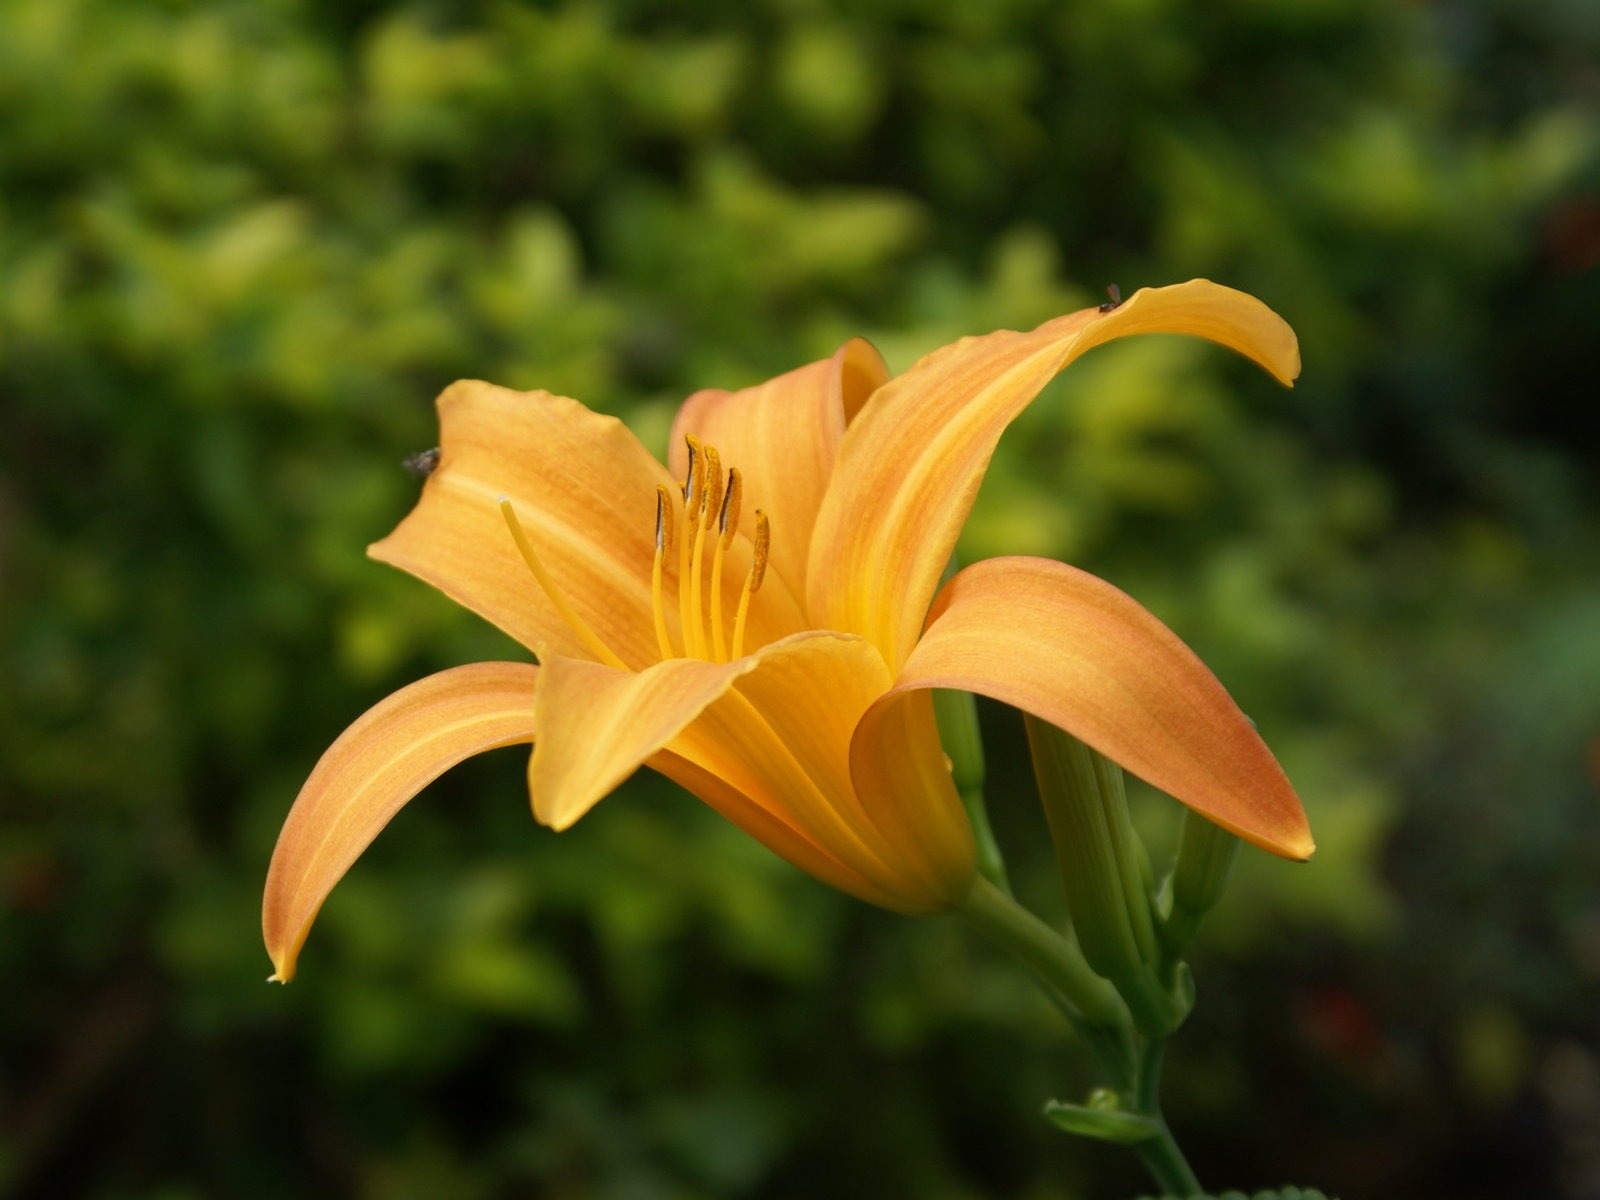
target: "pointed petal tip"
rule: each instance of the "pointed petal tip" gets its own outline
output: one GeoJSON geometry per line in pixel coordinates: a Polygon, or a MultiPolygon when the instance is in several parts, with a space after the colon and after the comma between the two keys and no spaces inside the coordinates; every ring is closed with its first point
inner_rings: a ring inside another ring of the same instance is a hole
{"type": "Polygon", "coordinates": [[[1236,835],[1279,858],[1300,863],[1309,861],[1316,851],[1316,844],[1303,824],[1300,829],[1288,835],[1266,836],[1251,833],[1238,829],[1229,830],[1236,835]]]}
{"type": "Polygon", "coordinates": [[[267,873],[262,905],[263,945],[274,967],[273,981],[286,983],[293,979],[297,958],[324,901],[346,871],[399,810],[442,773],[471,754],[532,740],[537,668],[527,663],[479,663],[450,669],[420,680],[381,700],[353,723],[322,756],[301,790],[280,833],[267,873]]]}
{"type": "Polygon", "coordinates": [[[592,805],[568,806],[563,810],[542,802],[542,797],[530,795],[530,805],[533,817],[538,824],[559,834],[571,828],[592,805]]]}

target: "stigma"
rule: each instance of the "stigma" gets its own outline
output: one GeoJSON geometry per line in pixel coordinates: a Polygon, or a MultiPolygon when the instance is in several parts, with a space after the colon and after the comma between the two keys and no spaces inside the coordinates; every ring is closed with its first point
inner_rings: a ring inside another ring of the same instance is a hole
{"type": "Polygon", "coordinates": [[[652,600],[655,633],[662,658],[688,657],[723,663],[742,656],[750,600],[760,590],[769,556],[770,528],[766,514],[757,508],[751,558],[730,627],[725,614],[723,579],[726,557],[739,532],[743,494],[743,478],[737,468],[729,468],[724,476],[720,454],[691,435],[686,438],[688,465],[681,491],[681,509],[671,489],[658,486],[656,500],[652,600]],[[665,562],[675,547],[677,556],[677,606],[681,645],[674,643],[666,621],[665,562]]]}

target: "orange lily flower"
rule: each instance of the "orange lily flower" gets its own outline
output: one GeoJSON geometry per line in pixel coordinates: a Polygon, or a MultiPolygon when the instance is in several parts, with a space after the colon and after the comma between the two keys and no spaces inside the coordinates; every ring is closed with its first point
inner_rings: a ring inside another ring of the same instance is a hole
{"type": "Polygon", "coordinates": [[[894,379],[869,343],[852,339],[833,356],[741,392],[699,391],[678,412],[669,474],[619,421],[552,394],[461,381],[440,395],[441,452],[415,509],[368,553],[430,582],[528,647],[541,663],[485,663],[445,670],[379,701],[326,751],[293,805],[269,867],[262,925],[278,980],[288,981],[311,923],[335,883],[401,806],[450,766],[487,748],[533,742],[527,777],[535,816],[558,830],[569,826],[643,764],[675,780],[787,860],[842,891],[896,912],[933,913],[962,905],[975,881],[974,841],[937,735],[929,688],[960,688],[1002,700],[1059,726],[1231,832],[1283,857],[1306,858],[1313,849],[1303,810],[1278,764],[1214,676],[1170,630],[1117,588],[1064,564],[1029,557],[985,560],[939,583],[1000,434],[1052,377],[1087,349],[1130,333],[1199,334],[1252,358],[1287,386],[1299,372],[1298,344],[1286,323],[1253,297],[1200,279],[1054,319],[1034,330],[968,338],[930,354],[894,379]]]}

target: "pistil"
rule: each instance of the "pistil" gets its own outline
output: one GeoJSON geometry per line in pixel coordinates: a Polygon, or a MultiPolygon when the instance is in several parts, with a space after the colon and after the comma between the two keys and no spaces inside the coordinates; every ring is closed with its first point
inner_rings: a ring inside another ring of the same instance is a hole
{"type": "Polygon", "coordinates": [[[602,661],[619,669],[628,670],[627,665],[605,643],[574,609],[549,575],[533,548],[521,525],[511,501],[505,497],[500,497],[498,506],[521,556],[536,580],[563,619],[586,647],[602,661]]]}

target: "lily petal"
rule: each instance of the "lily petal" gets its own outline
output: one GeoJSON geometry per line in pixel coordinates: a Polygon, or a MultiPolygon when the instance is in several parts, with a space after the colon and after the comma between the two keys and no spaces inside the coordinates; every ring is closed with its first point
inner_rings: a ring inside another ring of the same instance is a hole
{"type": "Polygon", "coordinates": [[[938,911],[958,906],[966,897],[975,878],[976,852],[972,832],[941,746],[930,693],[897,685],[866,710],[854,731],[850,754],[852,779],[857,792],[868,800],[872,817],[885,838],[897,846],[902,856],[916,864],[928,898],[924,911],[938,911]]]}
{"type": "Polygon", "coordinates": [[[626,672],[578,658],[546,657],[534,709],[538,738],[528,768],[529,789],[536,818],[557,830],[565,830],[663,748],[725,692],[739,676],[755,668],[750,657],[723,664],[688,658],[671,658],[639,672],[626,672]]]}
{"type": "Polygon", "coordinates": [[[1065,564],[1034,558],[1000,558],[974,564],[952,578],[936,601],[927,630],[882,706],[910,689],[947,688],[967,690],[1013,705],[1060,727],[1228,831],[1275,854],[1291,859],[1307,859],[1315,849],[1303,809],[1277,761],[1215,676],[1179,638],[1146,609],[1111,584],[1065,564]]]}
{"type": "MultiPolygon", "coordinates": [[[[674,658],[635,674],[576,659],[550,658],[543,666],[537,704],[537,743],[529,765],[529,789],[538,819],[559,829],[569,826],[643,764],[676,780],[775,852],[842,890],[887,908],[908,912],[939,907],[918,875],[883,838],[851,786],[848,751],[855,720],[891,682],[879,654],[861,639],[826,633],[798,634],[729,664],[674,658]]],[[[930,753],[940,762],[936,739],[930,753]]]]}
{"type": "Polygon", "coordinates": [[[846,425],[889,372],[872,344],[858,338],[846,342],[831,358],[801,367],[757,386],[733,392],[713,388],[692,394],[680,408],[673,426],[668,462],[680,478],[687,467],[686,434],[718,449],[724,465],[740,469],[745,490],[745,522],[755,507],[767,512],[773,531],[770,563],[797,597],[805,597],[805,571],[815,522],[846,425]]]}
{"type": "Polygon", "coordinates": [[[1294,332],[1264,304],[1246,294],[1202,279],[1139,292],[1111,312],[1090,309],[1053,320],[1028,333],[1005,331],[962,340],[925,357],[874,393],[841,442],[835,475],[820,509],[807,574],[807,606],[816,624],[865,635],[881,648],[892,669],[906,660],[1001,433],[1053,376],[1089,348],[1134,333],[1166,332],[1199,335],[1241,352],[1288,385],[1300,371],[1294,332]]]}
{"type": "Polygon", "coordinates": [[[646,764],[679,785],[780,857],[836,889],[882,907],[893,907],[891,899],[862,876],[847,867],[788,823],[782,816],[764,808],[710,771],[669,751],[662,751],[652,757],[646,764]]]}
{"type": "MultiPolygon", "coordinates": [[[[886,821],[896,800],[857,792],[850,769],[850,742],[859,718],[892,682],[877,648],[854,636],[820,633],[791,638],[760,651],[755,668],[676,742],[672,748],[724,779],[768,812],[781,814],[788,823],[874,887],[871,902],[902,912],[923,912],[945,907],[935,880],[938,871],[923,860],[916,845],[894,839],[895,827],[886,821]]],[[[936,738],[918,748],[936,769],[943,766],[943,753],[936,738]]]]}
{"type": "Polygon", "coordinates": [[[298,953],[322,904],[339,879],[402,806],[451,766],[484,750],[533,740],[537,666],[500,662],[461,666],[427,677],[383,699],[354,722],[323,755],[300,792],[280,834],[268,872],[263,905],[263,935],[278,981],[288,982],[294,974],[298,953]]]}
{"type": "Polygon", "coordinates": [[[673,481],[621,421],[594,413],[575,401],[540,391],[518,392],[477,381],[453,383],[437,400],[441,429],[440,457],[416,507],[388,537],[369,547],[369,554],[428,581],[536,652],[546,646],[559,654],[592,656],[523,563],[497,505],[501,497],[511,498],[527,535],[555,583],[575,611],[623,661],[634,667],[657,660],[650,588],[657,486],[673,481]]]}

